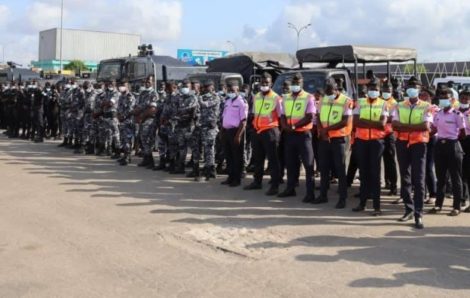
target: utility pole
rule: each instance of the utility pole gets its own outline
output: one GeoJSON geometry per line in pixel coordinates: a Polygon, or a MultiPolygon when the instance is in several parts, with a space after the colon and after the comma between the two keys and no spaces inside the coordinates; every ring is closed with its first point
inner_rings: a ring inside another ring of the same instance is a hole
{"type": "Polygon", "coordinates": [[[65,1],[61,0],[61,7],[60,24],[60,72],[62,75],[63,67],[63,59],[62,55],[63,47],[63,8],[64,2],[65,1]]]}
{"type": "Polygon", "coordinates": [[[289,22],[288,25],[288,27],[292,29],[296,32],[297,36],[297,52],[299,49],[299,44],[300,36],[301,32],[311,26],[311,24],[310,23],[300,28],[299,28],[293,24],[289,22]]]}

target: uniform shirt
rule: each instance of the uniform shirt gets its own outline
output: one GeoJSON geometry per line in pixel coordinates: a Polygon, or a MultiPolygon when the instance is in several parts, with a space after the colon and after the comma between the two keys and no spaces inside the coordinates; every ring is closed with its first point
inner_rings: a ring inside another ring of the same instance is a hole
{"type": "Polygon", "coordinates": [[[435,116],[433,125],[437,130],[438,139],[444,139],[457,140],[459,135],[460,130],[465,128],[465,123],[464,119],[463,114],[451,108],[447,113],[443,110],[439,111],[435,116]]]}
{"type": "Polygon", "coordinates": [[[466,135],[469,136],[470,136],[470,109],[467,110],[465,110],[467,111],[463,112],[463,114],[465,121],[465,125],[466,135]]]}
{"type": "Polygon", "coordinates": [[[233,99],[229,99],[225,100],[223,113],[222,118],[222,124],[223,128],[228,129],[235,128],[239,127],[240,123],[246,119],[248,114],[248,105],[244,99],[240,96],[233,99]]]}

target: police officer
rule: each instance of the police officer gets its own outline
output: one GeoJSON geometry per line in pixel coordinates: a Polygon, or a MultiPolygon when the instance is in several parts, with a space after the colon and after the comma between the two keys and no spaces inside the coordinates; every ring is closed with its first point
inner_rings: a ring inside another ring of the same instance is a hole
{"type": "Polygon", "coordinates": [[[285,162],[287,169],[287,182],[286,189],[277,196],[280,197],[288,197],[297,195],[295,189],[298,176],[299,166],[299,156],[305,170],[306,180],[306,194],[303,200],[304,203],[313,203],[315,200],[314,194],[313,159],[314,161],[311,132],[313,125],[313,121],[316,110],[314,96],[303,90],[303,77],[301,73],[297,73],[292,77],[291,92],[282,101],[283,108],[281,110],[281,123],[284,134],[284,144],[285,162]]]}
{"type": "Polygon", "coordinates": [[[6,95],[6,100],[5,105],[7,120],[7,132],[9,138],[17,138],[19,135],[19,125],[18,106],[21,99],[23,95],[19,89],[17,84],[14,80],[10,83],[10,87],[6,95]]]}
{"type": "Polygon", "coordinates": [[[175,127],[175,131],[178,147],[178,159],[176,162],[176,168],[174,174],[185,174],[185,164],[188,147],[191,147],[194,161],[193,164],[193,170],[198,178],[199,174],[199,151],[198,138],[193,135],[198,124],[199,118],[199,108],[198,97],[192,89],[191,82],[188,80],[184,80],[180,89],[181,96],[177,107],[178,115],[175,127]]]}
{"type": "Polygon", "coordinates": [[[204,168],[203,172],[207,182],[211,178],[216,178],[215,163],[215,144],[217,135],[219,130],[217,125],[220,111],[220,97],[215,92],[213,80],[208,80],[204,83],[203,94],[199,97],[200,119],[199,123],[200,127],[200,139],[202,144],[202,148],[204,156],[204,168]]]}
{"type": "Polygon", "coordinates": [[[60,113],[59,117],[60,117],[61,132],[64,138],[62,143],[57,146],[59,147],[65,147],[72,143],[72,139],[70,135],[69,126],[69,119],[71,115],[70,112],[70,107],[72,100],[72,84],[71,80],[68,80],[65,85],[60,95],[59,103],[60,107],[60,113]]]}
{"type": "MultiPolygon", "coordinates": [[[[390,190],[389,195],[397,195],[397,179],[398,181],[396,158],[396,140],[391,123],[392,121],[391,117],[388,117],[387,123],[385,127],[384,150],[383,155],[385,182],[386,187],[390,190]]],[[[393,87],[389,81],[385,81],[382,86],[381,92],[381,97],[386,103],[388,111],[392,111],[397,102],[393,96],[393,87]]]]}
{"type": "Polygon", "coordinates": [[[327,194],[330,181],[330,173],[333,169],[338,178],[339,182],[338,186],[339,200],[335,207],[339,209],[345,208],[347,195],[347,184],[345,160],[346,148],[352,129],[352,100],[345,95],[339,92],[336,82],[331,80],[326,84],[325,91],[326,96],[320,100],[317,121],[319,136],[319,156],[321,177],[320,178],[320,196],[315,200],[314,204],[319,204],[328,202],[327,194]]]}
{"type": "Polygon", "coordinates": [[[143,157],[143,161],[137,165],[148,169],[152,169],[155,166],[152,152],[155,145],[155,136],[156,132],[155,127],[155,118],[157,107],[158,96],[153,87],[153,80],[151,76],[145,80],[144,89],[140,93],[138,103],[138,120],[140,123],[140,142],[142,147],[143,157]]]}
{"type": "Polygon", "coordinates": [[[82,145],[79,150],[79,154],[84,152],[89,155],[94,153],[94,145],[95,139],[93,125],[93,111],[95,103],[95,91],[92,85],[89,81],[85,81],[83,85],[83,100],[84,98],[83,116],[82,141],[82,145]]]}
{"type": "Polygon", "coordinates": [[[449,215],[456,216],[460,214],[461,203],[463,190],[462,185],[462,171],[463,151],[459,139],[465,138],[465,121],[462,113],[452,107],[451,99],[453,98],[452,90],[448,88],[440,88],[436,94],[439,101],[439,106],[441,110],[436,114],[432,128],[432,134],[437,133],[437,142],[435,148],[435,167],[437,179],[437,193],[435,207],[428,212],[432,214],[440,212],[442,209],[445,196],[445,190],[447,179],[447,172],[449,175],[452,183],[453,199],[453,209],[449,215]]]}
{"type": "Polygon", "coordinates": [[[178,89],[176,82],[171,81],[166,84],[167,92],[167,98],[165,102],[162,110],[162,114],[160,122],[162,127],[166,128],[168,135],[168,154],[167,159],[169,166],[167,170],[171,173],[175,171],[178,148],[177,138],[175,128],[178,117],[178,109],[179,103],[181,99],[181,95],[178,89]]]}
{"type": "Polygon", "coordinates": [[[32,92],[33,100],[32,104],[33,116],[33,130],[32,137],[37,144],[43,142],[44,134],[44,96],[42,91],[39,87],[35,81],[32,83],[33,93],[32,92]]]}
{"type": "MultiPolygon", "coordinates": [[[[461,92],[459,97],[460,103],[459,110],[463,115],[465,122],[466,135],[464,139],[461,140],[461,144],[464,154],[462,165],[462,182],[464,189],[464,197],[466,198],[467,204],[470,199],[470,90],[466,89],[461,92]]],[[[470,206],[465,209],[464,213],[465,212],[470,212],[470,206]]]]}
{"type": "Polygon", "coordinates": [[[227,164],[228,178],[220,184],[236,187],[241,185],[243,158],[244,141],[243,142],[248,112],[248,106],[246,102],[239,94],[239,85],[237,81],[233,81],[228,84],[228,88],[222,116],[222,144],[227,164]]]}
{"type": "Polygon", "coordinates": [[[251,135],[252,139],[255,169],[254,170],[254,181],[243,189],[248,190],[261,189],[264,170],[265,160],[267,156],[270,171],[271,181],[270,189],[265,194],[269,196],[277,195],[280,182],[280,170],[278,154],[278,149],[280,138],[279,123],[279,119],[282,113],[282,100],[280,96],[271,89],[272,85],[272,78],[270,74],[264,73],[261,80],[260,92],[254,95],[252,112],[253,116],[252,124],[255,132],[251,135]]]}
{"type": "Polygon", "coordinates": [[[105,127],[103,123],[103,109],[102,104],[104,100],[104,94],[105,96],[104,87],[104,83],[99,82],[94,85],[95,92],[94,94],[93,123],[93,127],[95,138],[95,154],[100,157],[104,152],[106,144],[105,131],[102,129],[105,127]]]}
{"type": "Polygon", "coordinates": [[[369,198],[373,200],[374,216],[381,215],[380,197],[381,193],[380,185],[381,183],[381,161],[384,148],[385,127],[388,116],[388,112],[387,103],[380,96],[380,81],[374,77],[368,84],[368,92],[366,98],[360,98],[353,113],[354,117],[356,156],[359,167],[361,180],[360,183],[360,204],[352,210],[357,212],[365,210],[367,201],[369,198]]]}
{"type": "Polygon", "coordinates": [[[32,105],[37,90],[36,89],[37,87],[34,82],[33,84],[30,80],[25,87],[21,86],[21,89],[24,94],[22,98],[21,105],[21,115],[20,113],[21,125],[22,131],[21,138],[25,139],[29,139],[32,135],[32,105]]]}
{"type": "Polygon", "coordinates": [[[409,79],[406,91],[408,99],[398,103],[392,113],[392,124],[393,128],[397,133],[397,140],[396,145],[401,181],[401,193],[405,206],[405,213],[399,220],[403,222],[411,220],[414,215],[415,221],[415,227],[420,230],[424,227],[422,218],[425,193],[425,172],[427,143],[429,139],[430,124],[432,123],[432,117],[429,103],[423,101],[419,99],[419,95],[421,87],[421,82],[413,77],[409,79]],[[413,199],[411,196],[412,187],[414,191],[413,199]]]}
{"type": "Polygon", "coordinates": [[[45,87],[43,91],[44,103],[44,110],[47,121],[47,127],[46,136],[51,138],[57,139],[58,135],[58,125],[59,109],[59,105],[58,101],[59,99],[59,95],[57,91],[55,86],[53,86],[48,82],[46,82],[45,87]]]}
{"type": "Polygon", "coordinates": [[[105,136],[106,149],[107,155],[114,159],[120,158],[119,151],[120,146],[119,125],[118,127],[119,122],[117,118],[117,107],[119,99],[120,94],[115,85],[116,85],[116,81],[109,81],[105,83],[104,97],[101,104],[103,111],[103,120],[105,136]],[[113,152],[113,155],[110,153],[113,152]]]}
{"type": "Polygon", "coordinates": [[[74,153],[79,154],[83,153],[82,142],[83,126],[84,106],[85,108],[84,96],[84,92],[82,88],[75,82],[72,85],[72,101],[70,105],[70,110],[71,116],[70,120],[71,126],[70,124],[71,133],[74,139],[74,144],[73,148],[75,149],[74,153]]]}
{"type": "Polygon", "coordinates": [[[157,91],[158,95],[157,107],[156,116],[155,115],[156,120],[157,140],[157,148],[159,155],[159,164],[152,169],[156,171],[165,170],[168,157],[168,134],[169,132],[168,125],[163,124],[162,121],[163,112],[167,98],[167,88],[166,83],[162,81],[159,85],[159,87],[157,91]]]}
{"type": "Polygon", "coordinates": [[[134,138],[134,134],[135,130],[133,118],[133,112],[136,101],[134,96],[129,89],[129,85],[127,81],[122,81],[119,86],[118,90],[120,94],[118,101],[117,111],[117,115],[119,123],[119,127],[120,145],[121,143],[120,151],[124,154],[118,161],[120,165],[125,166],[130,162],[130,158],[132,145],[132,139],[134,138]]]}

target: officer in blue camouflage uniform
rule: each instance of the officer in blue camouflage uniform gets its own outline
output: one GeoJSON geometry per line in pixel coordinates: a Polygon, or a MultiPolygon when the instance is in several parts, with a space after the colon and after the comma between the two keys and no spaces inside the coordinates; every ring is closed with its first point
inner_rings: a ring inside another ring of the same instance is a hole
{"type": "Polygon", "coordinates": [[[157,109],[156,116],[156,120],[157,140],[157,147],[159,155],[159,164],[152,169],[155,171],[164,170],[166,167],[166,163],[168,159],[168,138],[169,128],[168,124],[163,124],[163,112],[167,98],[167,85],[165,82],[161,82],[157,91],[158,95],[157,109]]]}
{"type": "Polygon", "coordinates": [[[225,156],[221,140],[222,140],[222,135],[221,131],[222,125],[222,116],[225,105],[225,101],[227,98],[226,94],[227,92],[227,88],[225,84],[221,84],[220,89],[217,93],[220,99],[220,108],[219,106],[220,115],[218,120],[218,124],[219,132],[216,139],[215,149],[215,153],[216,169],[217,174],[224,174],[226,173],[226,169],[224,169],[224,166],[225,156]]]}
{"type": "Polygon", "coordinates": [[[138,164],[138,166],[153,169],[155,165],[152,153],[155,145],[155,133],[156,135],[155,126],[155,119],[158,97],[153,87],[153,81],[150,76],[145,82],[144,90],[141,91],[139,97],[137,111],[138,109],[138,119],[140,123],[140,140],[142,148],[143,156],[142,162],[138,164]]]}
{"type": "Polygon", "coordinates": [[[198,138],[192,136],[198,124],[199,118],[199,105],[197,96],[193,91],[189,80],[184,80],[180,90],[181,96],[181,100],[179,101],[177,110],[178,114],[175,131],[178,147],[178,159],[176,163],[176,168],[174,174],[185,174],[185,163],[188,147],[191,147],[194,160],[193,170],[198,178],[199,174],[199,155],[198,144],[194,141],[198,138]]]}
{"type": "Polygon", "coordinates": [[[176,165],[176,160],[178,156],[178,147],[176,131],[175,127],[179,116],[179,110],[178,112],[179,103],[182,99],[182,96],[179,91],[176,82],[171,81],[167,83],[167,97],[164,104],[162,111],[161,121],[161,125],[165,126],[168,133],[168,154],[167,158],[169,163],[169,166],[167,170],[171,173],[174,173],[176,165]]]}
{"type": "Polygon", "coordinates": [[[72,85],[72,94],[70,106],[70,125],[71,135],[74,140],[73,148],[75,149],[74,153],[78,154],[83,153],[82,144],[83,123],[84,109],[85,105],[84,100],[84,91],[74,82],[72,85]]]}
{"type": "Polygon", "coordinates": [[[89,81],[85,81],[83,85],[84,97],[84,111],[83,120],[82,141],[82,145],[80,151],[81,154],[83,151],[83,146],[86,154],[93,154],[94,150],[94,143],[95,141],[93,125],[93,114],[94,104],[96,93],[93,87],[89,81]]]}
{"type": "Polygon", "coordinates": [[[64,137],[63,143],[60,144],[59,147],[66,147],[72,144],[72,140],[69,129],[70,125],[70,107],[72,100],[72,81],[68,80],[60,94],[59,105],[60,103],[60,115],[61,127],[62,127],[61,131],[64,137]]]}
{"type": "Polygon", "coordinates": [[[218,132],[218,122],[220,115],[220,105],[221,99],[215,92],[214,87],[214,83],[211,79],[204,83],[203,94],[199,97],[200,119],[199,123],[200,127],[200,139],[202,143],[202,148],[204,155],[204,175],[207,181],[211,178],[216,178],[215,163],[215,144],[218,132]]]}
{"type": "Polygon", "coordinates": [[[120,84],[119,89],[120,95],[118,103],[117,111],[119,123],[119,128],[121,141],[121,147],[120,149],[123,154],[123,156],[117,161],[123,166],[127,165],[130,161],[130,157],[132,145],[132,141],[134,137],[135,131],[133,112],[135,106],[136,100],[134,96],[130,91],[128,82],[125,81],[120,84]]]}
{"type": "Polygon", "coordinates": [[[119,122],[117,118],[117,107],[120,94],[116,89],[114,81],[109,81],[105,83],[104,97],[101,104],[103,111],[103,129],[105,138],[106,150],[107,155],[113,157],[111,158],[115,159],[119,158],[120,139],[119,132],[119,122]],[[114,154],[111,156],[111,152],[114,154]]]}
{"type": "Polygon", "coordinates": [[[103,128],[104,128],[103,121],[103,114],[102,103],[104,99],[104,83],[99,82],[94,85],[95,92],[94,95],[93,122],[93,133],[95,141],[95,154],[100,156],[104,153],[105,147],[105,140],[103,128]]]}

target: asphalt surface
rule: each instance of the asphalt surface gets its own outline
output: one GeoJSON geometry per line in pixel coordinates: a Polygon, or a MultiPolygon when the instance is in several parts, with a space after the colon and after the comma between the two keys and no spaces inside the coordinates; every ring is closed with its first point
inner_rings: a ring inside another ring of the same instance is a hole
{"type": "MultiPolygon", "coordinates": [[[[243,191],[240,187],[233,189],[219,184],[223,177],[214,181],[197,183],[187,178],[142,169],[134,166],[120,167],[107,157],[76,156],[70,150],[57,148],[57,141],[37,144],[22,140],[10,140],[1,135],[0,143],[0,297],[351,297],[470,297],[470,214],[464,214],[455,218],[442,214],[424,216],[425,230],[415,230],[411,223],[399,223],[395,220],[403,213],[402,207],[390,203],[394,198],[384,197],[384,216],[372,217],[369,212],[355,214],[350,211],[358,202],[351,195],[357,192],[357,185],[351,190],[347,210],[334,210],[336,186],[330,191],[331,199],[328,204],[319,206],[301,204],[304,188],[299,188],[297,197],[285,199],[270,198],[263,195],[263,191],[243,191]]],[[[450,211],[450,199],[445,208],[450,211]]]]}

